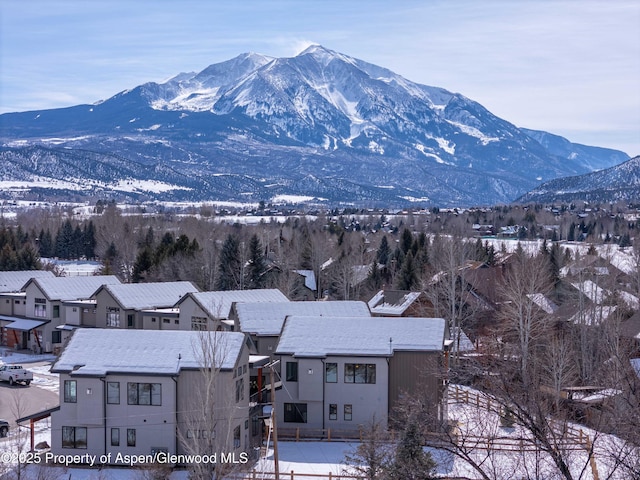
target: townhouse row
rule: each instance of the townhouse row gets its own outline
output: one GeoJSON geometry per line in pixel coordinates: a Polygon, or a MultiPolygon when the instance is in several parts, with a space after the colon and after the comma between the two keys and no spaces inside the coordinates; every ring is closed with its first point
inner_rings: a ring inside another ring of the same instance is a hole
{"type": "MultiPolygon", "coordinates": [[[[0,299],[20,300],[21,304],[8,303],[0,316],[6,340],[28,341],[31,347],[60,354],[51,371],[60,374],[60,405],[52,412],[52,449],[53,453],[92,454],[148,454],[159,451],[176,454],[250,451],[262,443],[265,427],[271,418],[265,404],[274,404],[278,427],[314,434],[328,429],[354,432],[373,419],[386,425],[403,394],[418,394],[424,399],[434,430],[446,419],[446,359],[449,334],[443,319],[401,317],[418,294],[377,294],[370,303],[351,301],[290,302],[279,290],[200,292],[187,282],[168,282],[160,284],[121,284],[113,277],[58,278],[47,276],[16,280],[12,292],[0,292],[0,299]]],[[[4,272],[0,274],[0,285],[10,288],[4,272]]]]}

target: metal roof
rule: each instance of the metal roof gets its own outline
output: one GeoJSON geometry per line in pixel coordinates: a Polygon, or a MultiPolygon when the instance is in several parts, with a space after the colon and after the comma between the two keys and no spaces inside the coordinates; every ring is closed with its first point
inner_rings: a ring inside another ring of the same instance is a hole
{"type": "Polygon", "coordinates": [[[124,309],[137,310],[156,308],[166,308],[171,307],[187,294],[199,291],[191,282],[185,281],[177,281],[175,282],[164,282],[142,283],[124,284],[106,285],[95,292],[94,296],[103,289],[107,291],[124,309]]]}
{"type": "Polygon", "coordinates": [[[286,319],[275,354],[289,354],[305,357],[325,357],[330,355],[353,356],[392,356],[394,351],[443,351],[445,335],[445,320],[440,318],[388,317],[307,317],[293,316],[286,319]]]}
{"type": "Polygon", "coordinates": [[[352,317],[372,317],[368,307],[364,302],[358,301],[298,301],[300,302],[262,303],[239,303],[236,308],[240,325],[240,331],[261,335],[280,335],[286,316],[329,316],[352,317]]]}
{"type": "Polygon", "coordinates": [[[53,278],[54,274],[50,271],[38,270],[29,270],[25,271],[0,271],[0,293],[18,292],[32,278],[53,278]]]}

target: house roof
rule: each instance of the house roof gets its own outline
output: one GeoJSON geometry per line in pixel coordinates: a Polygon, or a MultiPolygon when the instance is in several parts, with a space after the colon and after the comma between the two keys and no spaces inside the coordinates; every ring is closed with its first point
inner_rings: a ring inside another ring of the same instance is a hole
{"type": "Polygon", "coordinates": [[[253,290],[244,290],[214,291],[191,293],[182,298],[176,305],[177,306],[183,302],[187,298],[191,298],[212,318],[225,319],[229,317],[230,311],[233,303],[242,302],[257,302],[261,303],[270,302],[288,302],[289,300],[279,289],[255,289],[253,290]]]}
{"type": "Polygon", "coordinates": [[[304,283],[305,287],[312,291],[317,291],[317,285],[314,270],[294,270],[294,272],[304,277],[304,283]]]}
{"type": "Polygon", "coordinates": [[[197,292],[198,290],[191,282],[185,281],[178,281],[174,282],[159,282],[106,285],[99,287],[91,297],[97,296],[100,291],[105,290],[125,309],[141,310],[142,309],[171,307],[184,296],[189,293],[197,292]]]}
{"type": "Polygon", "coordinates": [[[55,373],[69,373],[73,375],[99,376],[114,373],[176,375],[182,369],[198,369],[201,365],[203,339],[216,346],[216,368],[229,369],[234,368],[244,343],[244,334],[237,332],[213,332],[149,330],[97,329],[76,329],[51,370],[55,373]]]}
{"type": "Polygon", "coordinates": [[[394,351],[442,351],[445,335],[445,320],[440,318],[392,317],[311,317],[291,316],[286,319],[276,351],[277,354],[288,354],[304,357],[323,357],[331,355],[356,356],[391,356],[394,351]]]}
{"type": "Polygon", "coordinates": [[[527,297],[541,309],[548,314],[554,314],[560,308],[554,302],[542,293],[536,293],[534,294],[528,294],[527,297]]]}
{"type": "Polygon", "coordinates": [[[592,302],[599,305],[603,302],[609,292],[603,289],[591,280],[586,280],[582,282],[577,282],[570,284],[584,295],[592,302]]]}
{"type": "Polygon", "coordinates": [[[32,278],[53,278],[54,274],[50,271],[38,270],[29,270],[25,271],[0,271],[0,293],[19,292],[26,283],[32,278]]]}
{"type": "Polygon", "coordinates": [[[30,283],[35,283],[49,301],[66,301],[90,298],[95,291],[103,285],[109,285],[120,284],[119,278],[111,275],[105,276],[79,276],[69,277],[35,278],[30,280],[23,286],[24,290],[30,283]]]}
{"type": "Polygon", "coordinates": [[[572,316],[568,321],[572,323],[586,325],[598,325],[607,320],[611,314],[615,312],[617,308],[616,306],[600,306],[596,305],[586,309],[582,312],[579,311],[572,316]]]}
{"type": "Polygon", "coordinates": [[[286,316],[336,316],[367,317],[371,316],[369,309],[364,302],[356,301],[302,301],[298,302],[258,303],[238,303],[236,309],[240,325],[240,331],[261,335],[280,335],[286,316]]]}
{"type": "Polygon", "coordinates": [[[372,314],[379,315],[385,315],[389,316],[402,315],[409,307],[414,302],[418,299],[422,292],[416,292],[393,290],[381,290],[367,302],[372,314]]]}

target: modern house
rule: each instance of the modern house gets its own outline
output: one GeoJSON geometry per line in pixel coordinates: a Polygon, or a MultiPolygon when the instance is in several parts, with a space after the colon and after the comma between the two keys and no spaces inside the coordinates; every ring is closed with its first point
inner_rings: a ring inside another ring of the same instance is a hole
{"type": "Polygon", "coordinates": [[[60,374],[60,409],[52,413],[51,451],[57,454],[74,454],[112,455],[112,464],[117,455],[146,455],[161,451],[173,454],[214,452],[240,452],[249,449],[249,430],[248,351],[243,334],[234,332],[159,331],[87,328],[76,330],[50,371],[60,374]]]}
{"type": "Polygon", "coordinates": [[[359,301],[301,301],[299,302],[246,303],[237,303],[232,307],[231,317],[234,321],[234,330],[249,334],[255,349],[253,354],[273,356],[286,318],[290,316],[335,317],[372,317],[366,303],[359,301]]]}
{"type": "Polygon", "coordinates": [[[232,329],[233,321],[229,320],[233,303],[239,302],[254,302],[258,303],[281,302],[289,302],[288,298],[278,289],[256,289],[254,290],[243,290],[213,291],[193,293],[186,295],[176,303],[175,308],[179,308],[179,324],[181,330],[207,330],[211,331],[225,329],[232,329]]]}
{"type": "Polygon", "coordinates": [[[36,351],[54,351],[62,345],[70,330],[86,323],[84,317],[91,318],[95,307],[91,302],[85,302],[100,286],[110,284],[121,284],[117,276],[104,276],[70,277],[39,277],[31,278],[23,287],[25,306],[24,316],[15,316],[12,321],[4,326],[7,345],[15,344],[22,348],[30,348],[36,351]]]}
{"type": "MultiPolygon", "coordinates": [[[[159,329],[153,322],[143,325],[143,310],[156,308],[161,309],[171,307],[188,294],[198,292],[198,288],[188,281],[137,283],[130,284],[104,285],[97,289],[92,296],[96,303],[96,320],[93,326],[101,328],[110,328],[159,329]]],[[[180,329],[179,325],[175,323],[175,318],[171,329],[180,329]]]]}
{"type": "Polygon", "coordinates": [[[282,389],[276,396],[278,428],[297,427],[302,434],[320,429],[357,430],[359,426],[374,420],[386,425],[403,394],[418,394],[425,402],[431,418],[429,427],[436,429],[446,417],[445,344],[447,336],[444,318],[338,317],[309,317],[291,316],[286,319],[276,351],[281,361],[282,389]]]}
{"type": "Polygon", "coordinates": [[[38,270],[28,270],[26,271],[0,271],[0,324],[2,327],[2,332],[1,341],[2,345],[13,346],[21,341],[16,342],[16,336],[12,333],[8,336],[8,330],[4,328],[7,324],[15,322],[15,317],[25,318],[27,313],[26,308],[26,294],[22,289],[27,282],[33,278],[54,278],[53,272],[38,270]]]}

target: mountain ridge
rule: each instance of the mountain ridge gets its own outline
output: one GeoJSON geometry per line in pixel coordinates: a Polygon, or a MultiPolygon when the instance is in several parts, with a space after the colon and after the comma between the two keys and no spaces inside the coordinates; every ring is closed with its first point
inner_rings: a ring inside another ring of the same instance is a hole
{"type": "MultiPolygon", "coordinates": [[[[26,167],[28,155],[21,154],[20,148],[39,146],[47,150],[47,158],[70,149],[102,155],[101,162],[111,163],[116,156],[131,161],[128,175],[152,175],[148,180],[167,181],[153,171],[177,171],[184,173],[174,192],[146,193],[160,199],[192,192],[192,200],[229,199],[234,196],[248,201],[267,200],[276,193],[320,197],[330,202],[376,202],[396,204],[421,202],[445,206],[509,202],[547,179],[590,172],[594,167],[605,168],[628,158],[623,152],[582,146],[577,154],[565,138],[561,149],[545,139],[560,137],[519,128],[495,116],[479,103],[443,88],[416,84],[387,69],[314,45],[294,57],[274,58],[249,52],[191,74],[179,74],[162,83],[149,82],[121,92],[108,99],[91,105],[0,115],[0,137],[4,157],[16,156],[14,171],[5,171],[4,180],[38,174],[26,167]],[[225,188],[220,188],[219,175],[235,176],[243,181],[229,181],[225,188]],[[135,167],[154,166],[154,170],[135,167]]],[[[126,180],[115,175],[111,180],[114,185],[126,180]]]]}

